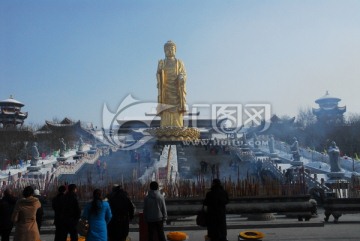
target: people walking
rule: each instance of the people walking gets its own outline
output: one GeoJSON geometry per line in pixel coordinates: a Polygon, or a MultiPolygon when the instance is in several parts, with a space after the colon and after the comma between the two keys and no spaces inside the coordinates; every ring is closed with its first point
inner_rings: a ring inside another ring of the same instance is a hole
{"type": "Polygon", "coordinates": [[[135,209],[133,204],[129,198],[127,194],[122,188],[122,187],[118,185],[114,185],[113,189],[108,197],[108,201],[111,209],[112,214],[112,218],[108,226],[108,233],[109,241],[125,241],[129,233],[129,223],[133,218],[135,209]]]}
{"type": "Polygon", "coordinates": [[[166,241],[164,231],[164,227],[163,223],[167,220],[167,213],[164,196],[160,193],[158,183],[154,181],[150,183],[150,189],[147,195],[144,200],[144,207],[143,211],[144,215],[144,218],[147,223],[148,227],[148,240],[151,241],[157,240],[162,241],[166,241]]]}
{"type": "Polygon", "coordinates": [[[0,219],[0,231],[1,241],[9,241],[10,234],[13,227],[13,223],[11,220],[11,216],[15,206],[17,200],[16,199],[13,195],[11,189],[7,188],[8,189],[5,189],[3,198],[0,201],[0,214],[1,212],[0,219]]]}
{"type": "Polygon", "coordinates": [[[55,232],[55,236],[54,241],[60,241],[61,239],[61,234],[65,233],[65,231],[63,227],[63,223],[62,216],[63,218],[62,211],[62,205],[64,200],[64,196],[66,189],[67,188],[63,185],[61,185],[58,189],[58,193],[52,200],[52,207],[54,211],[54,218],[55,232]]]}
{"type": "Polygon", "coordinates": [[[80,218],[81,213],[81,209],[77,198],[77,186],[74,184],[70,184],[66,193],[64,196],[62,204],[60,208],[62,217],[61,218],[61,223],[58,225],[63,225],[63,227],[62,231],[60,235],[60,241],[66,241],[68,233],[70,236],[71,241],[77,241],[78,239],[77,225],[80,218]]]}
{"type": "Polygon", "coordinates": [[[12,221],[14,222],[16,229],[15,227],[14,241],[36,241],[40,240],[40,236],[36,221],[36,214],[37,210],[41,207],[40,201],[34,197],[34,189],[30,186],[26,186],[23,191],[23,198],[19,199],[16,203],[14,210],[12,214],[12,221]]]}
{"type": "Polygon", "coordinates": [[[228,195],[222,186],[219,179],[214,179],[212,183],[211,191],[207,192],[206,197],[203,203],[207,208],[207,227],[208,237],[213,241],[227,241],[226,213],[226,205],[229,201],[228,195]]]}
{"type": "Polygon", "coordinates": [[[93,200],[86,205],[83,212],[82,217],[89,221],[89,228],[88,233],[86,239],[88,241],[108,241],[107,229],[107,225],[110,221],[112,217],[111,210],[108,201],[103,201],[101,191],[100,189],[95,189],[93,193],[93,200]]]}

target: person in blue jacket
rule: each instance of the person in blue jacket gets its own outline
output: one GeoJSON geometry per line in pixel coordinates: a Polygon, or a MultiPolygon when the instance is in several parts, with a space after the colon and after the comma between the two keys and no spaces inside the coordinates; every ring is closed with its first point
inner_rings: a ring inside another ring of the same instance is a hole
{"type": "Polygon", "coordinates": [[[100,189],[95,189],[93,193],[93,199],[91,202],[87,203],[82,214],[82,218],[88,220],[89,224],[89,228],[88,233],[86,239],[88,241],[108,241],[107,229],[107,225],[110,221],[112,217],[111,209],[107,201],[103,201],[102,194],[100,189]]]}

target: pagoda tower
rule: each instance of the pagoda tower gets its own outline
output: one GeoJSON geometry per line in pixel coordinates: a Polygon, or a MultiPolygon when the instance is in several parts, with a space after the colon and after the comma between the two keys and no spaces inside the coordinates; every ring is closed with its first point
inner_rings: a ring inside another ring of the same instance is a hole
{"type": "Polygon", "coordinates": [[[346,111],[346,106],[340,107],[338,106],[338,102],[342,101],[341,100],[340,98],[334,97],[330,95],[328,91],[326,91],[325,95],[321,97],[314,101],[319,105],[319,108],[313,108],[312,111],[314,115],[316,115],[318,121],[323,123],[330,124],[338,124],[343,123],[344,120],[343,115],[346,111]]]}
{"type": "Polygon", "coordinates": [[[28,112],[21,112],[21,108],[25,105],[24,104],[16,100],[11,96],[9,98],[4,100],[0,101],[0,127],[5,128],[15,128],[23,125],[24,121],[28,116],[28,112]]]}

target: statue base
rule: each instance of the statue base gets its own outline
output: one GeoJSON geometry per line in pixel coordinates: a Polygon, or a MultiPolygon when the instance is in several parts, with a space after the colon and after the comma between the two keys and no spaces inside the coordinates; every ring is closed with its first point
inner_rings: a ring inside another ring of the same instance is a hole
{"type": "Polygon", "coordinates": [[[73,158],[73,160],[79,160],[84,156],[82,155],[74,155],[73,158]]]}
{"type": "Polygon", "coordinates": [[[289,163],[293,166],[300,167],[298,166],[303,166],[303,162],[301,161],[292,161],[289,163]]]}
{"type": "Polygon", "coordinates": [[[97,151],[92,149],[90,150],[88,150],[87,153],[91,155],[96,153],[97,151]]]}
{"type": "Polygon", "coordinates": [[[343,172],[330,172],[332,173],[328,173],[327,175],[329,179],[326,181],[325,185],[331,189],[336,190],[348,190],[350,184],[348,180],[344,179],[345,175],[345,173],[343,172]]]}
{"type": "Polygon", "coordinates": [[[146,132],[155,137],[160,141],[182,141],[189,140],[187,141],[195,140],[199,139],[200,135],[200,131],[196,128],[180,127],[160,127],[158,128],[154,128],[146,130],[146,132]]]}
{"type": "Polygon", "coordinates": [[[58,162],[62,162],[67,160],[67,157],[58,157],[57,160],[58,162]]]}
{"type": "Polygon", "coordinates": [[[345,174],[344,172],[329,172],[331,173],[327,173],[327,175],[330,181],[331,180],[340,180],[344,178],[345,174]]]}
{"type": "Polygon", "coordinates": [[[35,172],[40,170],[41,168],[41,166],[37,166],[39,165],[35,166],[31,166],[27,167],[27,170],[30,172],[35,172]]]}

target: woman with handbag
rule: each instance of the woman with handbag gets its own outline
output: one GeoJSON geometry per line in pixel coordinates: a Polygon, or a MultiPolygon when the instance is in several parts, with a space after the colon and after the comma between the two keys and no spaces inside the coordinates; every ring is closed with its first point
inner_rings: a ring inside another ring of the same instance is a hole
{"type": "Polygon", "coordinates": [[[82,218],[87,220],[89,225],[88,232],[86,237],[86,241],[108,241],[107,229],[107,225],[110,221],[112,217],[111,209],[107,201],[103,201],[101,191],[100,189],[95,189],[93,193],[93,200],[86,205],[83,212],[82,218]]]}

